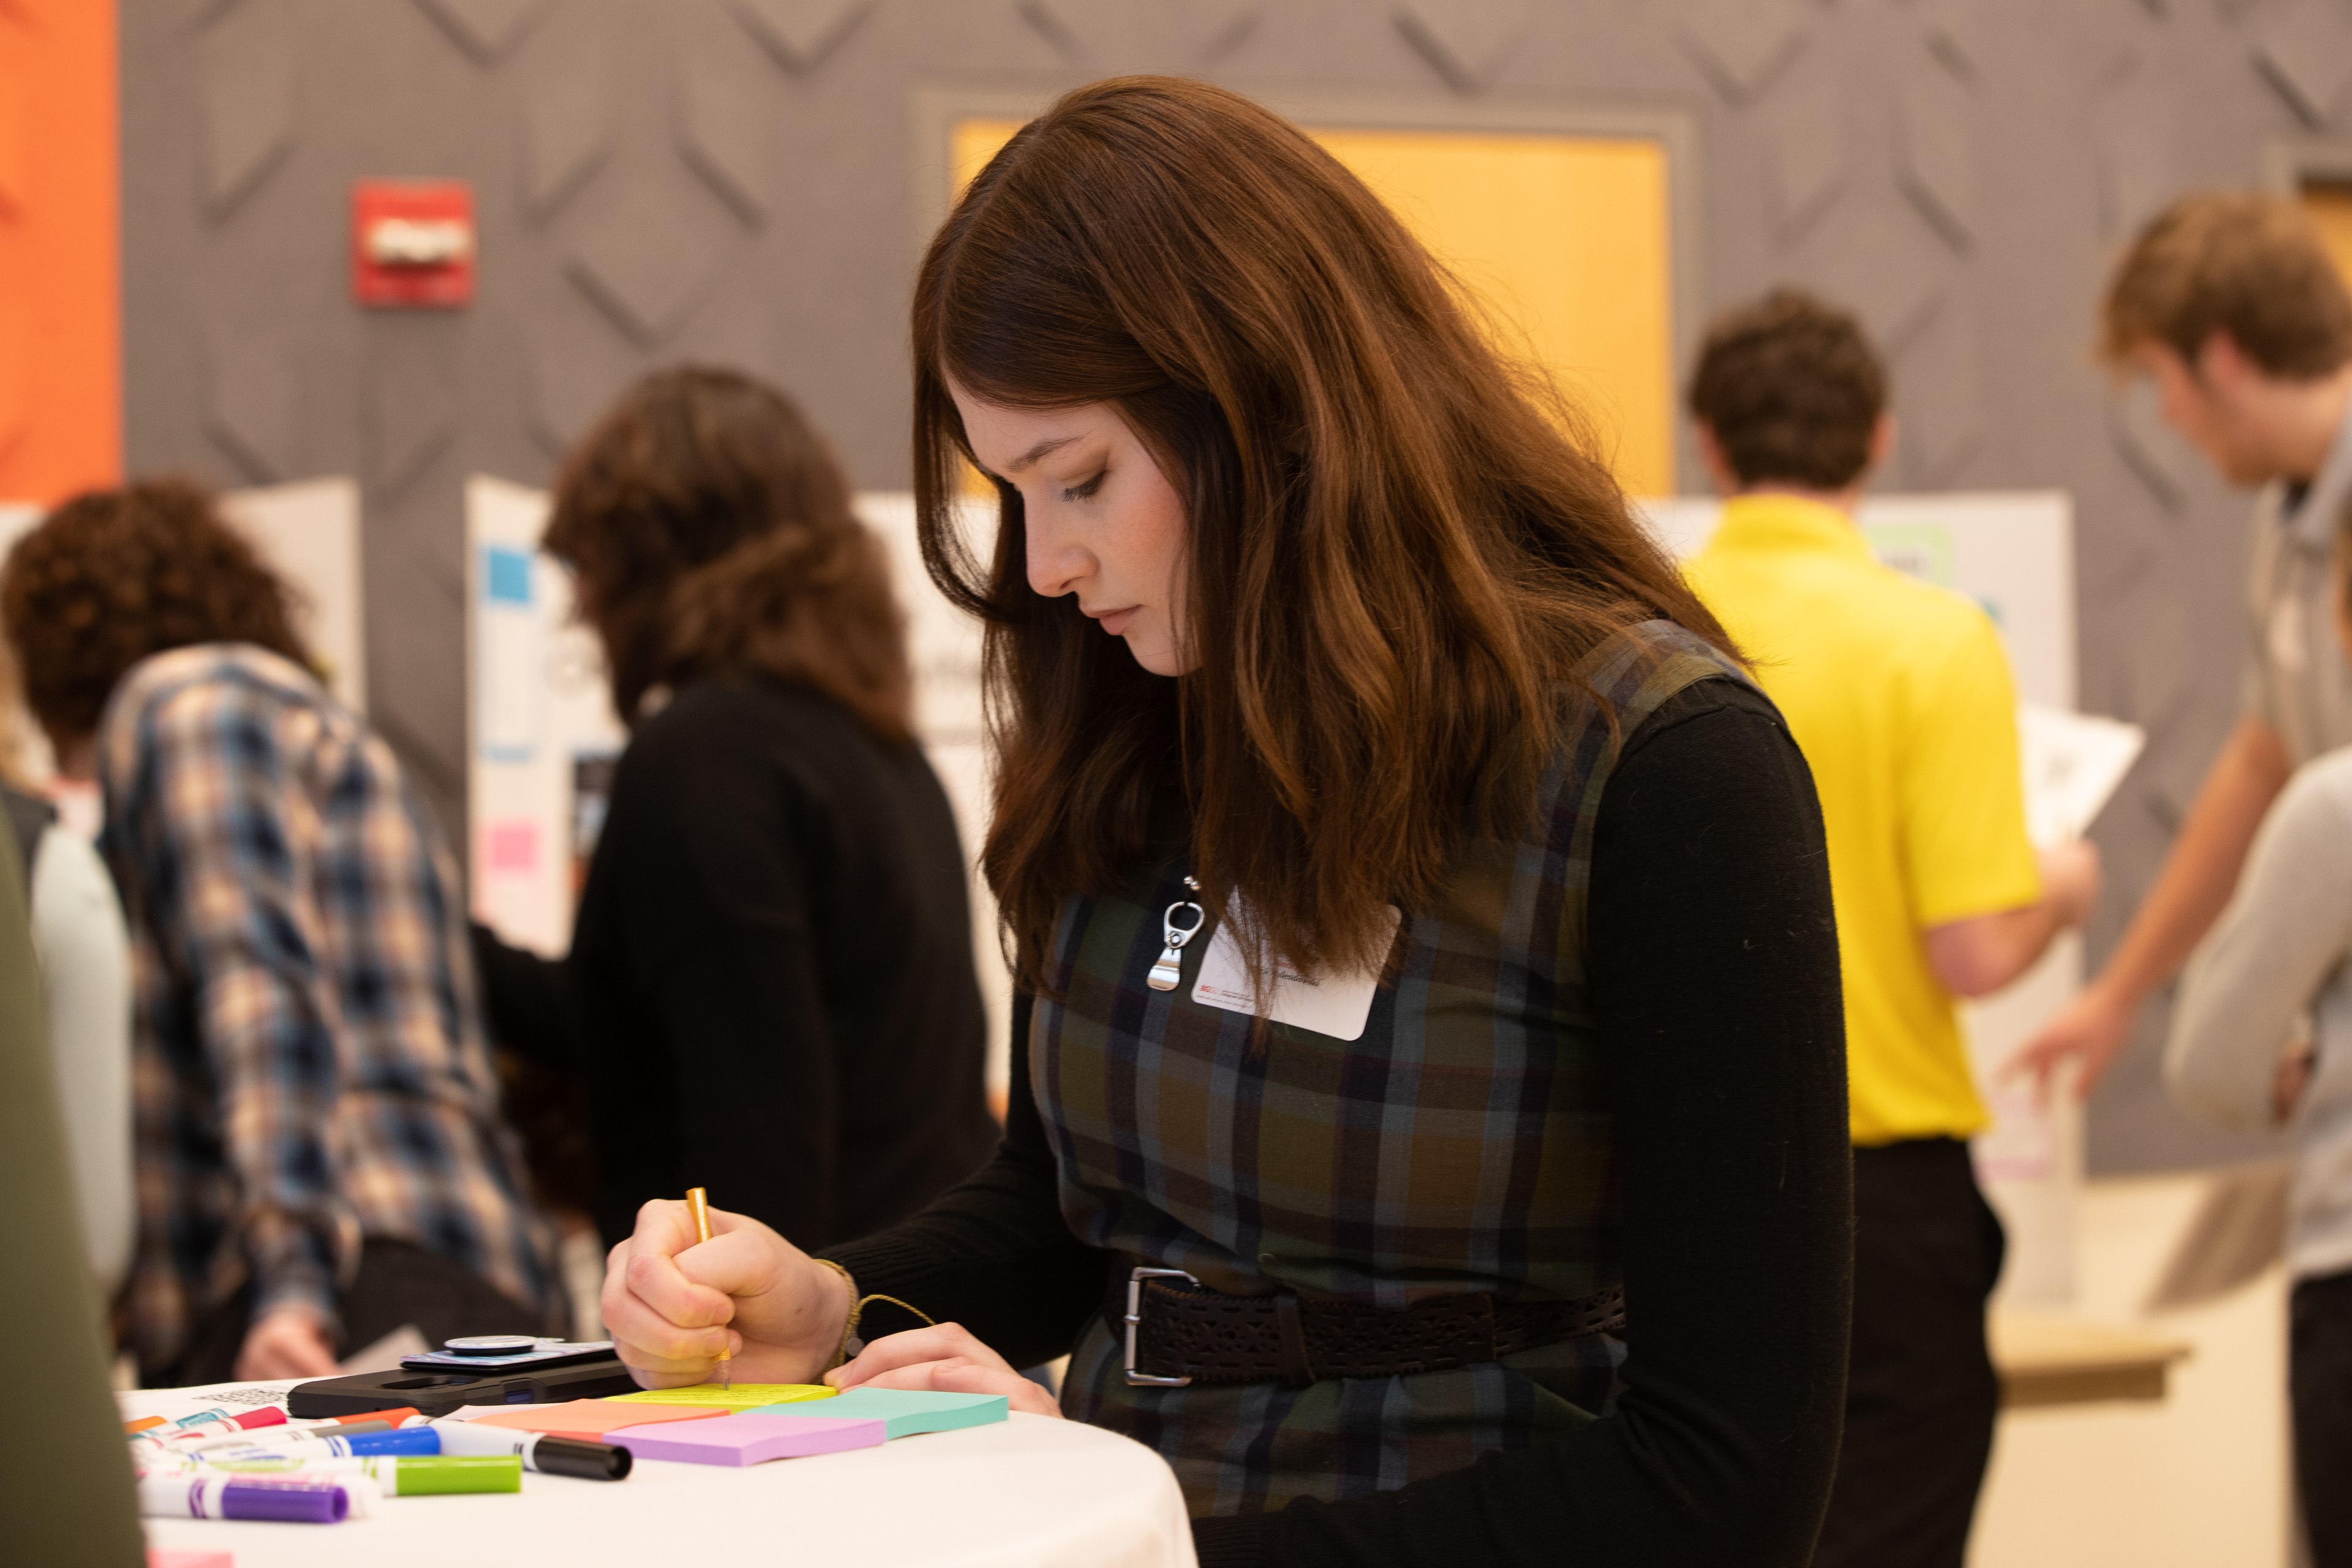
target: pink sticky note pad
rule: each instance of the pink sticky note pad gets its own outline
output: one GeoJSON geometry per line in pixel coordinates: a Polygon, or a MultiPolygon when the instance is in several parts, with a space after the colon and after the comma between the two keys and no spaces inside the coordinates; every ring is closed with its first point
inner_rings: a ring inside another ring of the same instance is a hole
{"type": "Polygon", "coordinates": [[[717,1407],[670,1406],[585,1399],[540,1405],[521,1405],[481,1417],[474,1424],[607,1442],[606,1433],[614,1428],[679,1422],[696,1422],[719,1417],[726,1413],[717,1407]]]}
{"type": "Polygon", "coordinates": [[[628,1448],[635,1458],[741,1467],[775,1459],[880,1446],[886,1441],[887,1426],[882,1420],[830,1420],[737,1413],[712,1420],[614,1429],[604,1436],[604,1442],[628,1448]]]}

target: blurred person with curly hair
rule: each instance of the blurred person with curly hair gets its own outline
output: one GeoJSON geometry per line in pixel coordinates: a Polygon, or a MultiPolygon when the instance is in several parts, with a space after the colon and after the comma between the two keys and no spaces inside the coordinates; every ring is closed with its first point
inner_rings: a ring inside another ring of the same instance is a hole
{"type": "Polygon", "coordinates": [[[435,1342],[452,1333],[550,1331],[557,1295],[547,1228],[531,1211],[481,1028],[456,867],[440,833],[385,744],[325,689],[299,634],[289,591],[194,486],[155,480],[71,499],[20,541],[0,571],[0,613],[23,668],[27,702],[68,773],[96,777],[105,800],[102,847],[131,921],[134,963],[134,1137],[138,1222],[128,1310],[142,1377],[150,1385],[331,1374],[340,1354],[410,1324],[435,1342]]]}

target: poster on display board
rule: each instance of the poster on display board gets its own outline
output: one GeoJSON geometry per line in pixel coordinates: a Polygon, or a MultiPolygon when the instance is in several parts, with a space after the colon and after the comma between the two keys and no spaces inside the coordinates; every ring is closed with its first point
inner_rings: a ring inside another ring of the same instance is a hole
{"type": "Polygon", "coordinates": [[[572,910],[625,732],[611,709],[601,647],[574,615],[570,574],[538,548],[550,507],[547,492],[478,475],[468,479],[466,493],[469,768],[469,881],[474,915],[510,942],[555,958],[568,950],[572,910]]]}
{"type": "MultiPolygon", "coordinates": [[[[601,647],[573,616],[570,574],[537,548],[551,500],[544,491],[479,475],[467,486],[470,816],[469,868],[475,916],[512,942],[555,957],[568,949],[573,910],[626,733],[611,710],[601,647]]],[[[907,616],[919,738],[950,801],[968,862],[977,966],[990,1023],[990,1083],[1002,1089],[1009,1065],[1010,984],[995,939],[995,908],[975,863],[989,809],[980,684],[981,626],[938,593],[922,567],[910,493],[861,493],[853,504],[888,550],[895,590],[907,616]]],[[[993,505],[982,500],[968,508],[965,521],[982,552],[994,527],[993,505]]]]}
{"type": "MultiPolygon", "coordinates": [[[[2144,736],[2137,727],[2077,712],[2072,504],[2063,491],[1866,496],[1855,521],[1882,563],[1912,577],[1964,595],[1982,606],[2000,630],[2021,699],[2021,738],[2031,827],[2040,848],[2084,832],[2138,753],[2144,736]]],[[[2074,1298],[2075,1202],[2083,1173],[2082,1111],[2071,1096],[2048,1104],[2023,1085],[2001,1081],[2000,1066],[2082,986],[2083,961],[2079,933],[2063,933],[2037,965],[2001,993],[1961,1007],[1970,1054],[1994,1124],[1973,1143],[1978,1173],[2011,1235],[2000,1298],[2016,1304],[2060,1304],[2074,1298]]],[[[1656,536],[1678,559],[1694,553],[1713,535],[1720,508],[1713,500],[1673,499],[1637,502],[1656,536]]]]}

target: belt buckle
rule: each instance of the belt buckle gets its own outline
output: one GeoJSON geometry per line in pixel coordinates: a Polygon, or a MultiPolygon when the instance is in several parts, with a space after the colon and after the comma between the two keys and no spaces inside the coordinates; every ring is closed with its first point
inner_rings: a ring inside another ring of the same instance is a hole
{"type": "Polygon", "coordinates": [[[1137,1371],[1138,1332],[1145,1279],[1156,1278],[1180,1279],[1198,1289],[1202,1287],[1197,1278],[1182,1269],[1138,1266],[1131,1268],[1128,1288],[1127,1309],[1123,1320],[1125,1326],[1125,1377],[1129,1386],[1179,1387],[1187,1385],[1193,1380],[1189,1376],[1166,1377],[1149,1374],[1137,1371]]]}

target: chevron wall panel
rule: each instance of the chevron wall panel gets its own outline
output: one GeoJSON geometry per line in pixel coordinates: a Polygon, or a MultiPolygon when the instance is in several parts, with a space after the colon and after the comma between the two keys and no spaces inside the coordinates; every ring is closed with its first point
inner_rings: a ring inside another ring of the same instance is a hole
{"type": "MultiPolygon", "coordinates": [[[[2116,397],[2089,365],[2090,318],[2105,259],[2152,207],[2188,186],[2257,183],[2273,142],[2352,138],[2352,0],[146,0],[123,15],[128,458],[135,469],[188,469],[226,483],[349,471],[366,484],[373,708],[446,814],[463,810],[459,484],[473,470],[534,482],[631,375],[679,358],[740,363],[803,397],[866,488],[906,484],[903,306],[924,222],[940,205],[944,151],[924,145],[942,100],[994,109],[1114,71],[1198,72],[1267,97],[1408,105],[1419,126],[1533,109],[1678,110],[1696,124],[1696,296],[1677,302],[1686,321],[1790,279],[1853,302],[1892,355],[1907,435],[1887,482],[1896,488],[2066,488],[2078,501],[2084,703],[2149,725],[2151,752],[2101,828],[2118,912],[2150,878],[2232,715],[2245,499],[2223,490],[2136,398],[2116,397]],[[478,302],[457,315],[362,313],[344,297],[344,193],[359,176],[453,176],[475,183],[481,234],[478,302]]],[[[2094,1165],[2113,1172],[2231,1157],[2244,1148],[2188,1129],[2156,1089],[2154,1018],[2094,1112],[2094,1165]]],[[[2096,957],[2119,929],[2114,911],[2092,935],[2096,957]]]]}

